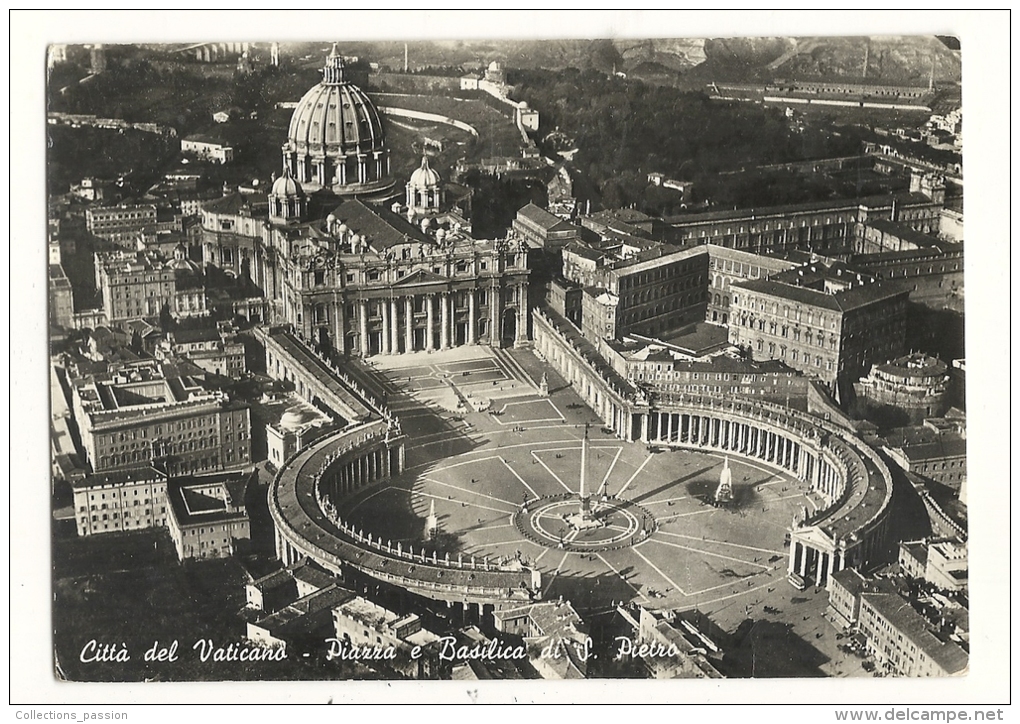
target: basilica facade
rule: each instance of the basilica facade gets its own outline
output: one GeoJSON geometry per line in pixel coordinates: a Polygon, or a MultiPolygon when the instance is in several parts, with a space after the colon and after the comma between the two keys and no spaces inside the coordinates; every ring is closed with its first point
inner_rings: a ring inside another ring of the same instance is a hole
{"type": "Polygon", "coordinates": [[[492,240],[474,239],[468,221],[445,208],[441,177],[424,158],[400,195],[389,175],[389,153],[377,111],[368,96],[344,79],[343,58],[333,51],[323,70],[323,81],[307,93],[295,109],[283,151],[283,167],[269,194],[233,194],[204,204],[202,211],[204,261],[236,277],[248,279],[263,291],[268,303],[264,324],[288,324],[323,348],[349,357],[437,350],[463,345],[522,345],[529,339],[528,246],[513,236],[492,240]]]}

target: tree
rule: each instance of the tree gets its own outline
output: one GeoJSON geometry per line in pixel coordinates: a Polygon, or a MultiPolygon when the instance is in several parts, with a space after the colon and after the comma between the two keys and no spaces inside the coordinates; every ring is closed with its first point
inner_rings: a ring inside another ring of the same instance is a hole
{"type": "Polygon", "coordinates": [[[174,319],[170,307],[169,302],[165,302],[161,309],[159,316],[160,325],[164,334],[168,334],[174,328],[174,319]]]}

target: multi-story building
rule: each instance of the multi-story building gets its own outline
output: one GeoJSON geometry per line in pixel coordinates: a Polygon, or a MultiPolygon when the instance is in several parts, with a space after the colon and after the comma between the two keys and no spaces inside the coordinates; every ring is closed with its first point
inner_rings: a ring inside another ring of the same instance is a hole
{"type": "Polygon", "coordinates": [[[626,626],[632,642],[631,650],[616,654],[622,659],[633,657],[639,658],[649,678],[662,679],[725,678],[716,666],[721,657],[721,650],[713,641],[703,634],[690,622],[671,611],[653,611],[638,605],[618,606],[616,613],[626,626]],[[641,656],[635,655],[642,645],[654,651],[654,655],[641,656]],[[707,658],[710,652],[718,657],[715,662],[707,658]]]}
{"type": "MultiPolygon", "coordinates": [[[[878,219],[858,225],[852,263],[885,279],[900,279],[911,288],[911,300],[940,309],[946,306],[962,309],[962,291],[964,287],[964,248],[961,231],[958,239],[950,240],[932,235],[942,230],[938,228],[921,233],[908,224],[878,219]]],[[[943,208],[942,217],[944,221],[947,210],[943,208]]]]}
{"type": "Polygon", "coordinates": [[[181,152],[193,154],[199,159],[208,160],[221,164],[225,164],[234,160],[234,148],[214,138],[199,134],[182,138],[181,143],[181,152]]]}
{"type": "Polygon", "coordinates": [[[705,247],[708,255],[709,285],[706,315],[706,321],[727,326],[730,312],[730,304],[733,292],[732,285],[742,281],[766,278],[776,273],[784,271],[810,260],[809,256],[801,252],[788,252],[782,257],[765,256],[708,243],[705,247]]]}
{"type": "Polygon", "coordinates": [[[165,525],[167,520],[167,507],[166,492],[168,475],[150,464],[131,467],[88,475],[72,481],[76,527],[79,537],[111,532],[137,530],[165,525]]]}
{"type": "Polygon", "coordinates": [[[927,419],[923,425],[899,428],[892,430],[884,436],[882,448],[890,458],[905,471],[936,482],[958,491],[966,480],[967,472],[966,438],[959,432],[959,427],[943,425],[939,419],[927,419]]]}
{"type": "Polygon", "coordinates": [[[207,391],[190,378],[180,374],[173,365],[145,360],[116,366],[104,373],[83,376],[71,380],[72,406],[88,462],[96,473],[148,463],[157,463],[171,475],[212,471],[251,465],[249,408],[243,404],[230,401],[224,393],[207,391]]]}
{"type": "Polygon", "coordinates": [[[827,589],[829,600],[829,611],[835,614],[834,620],[845,628],[850,627],[858,622],[860,611],[860,594],[866,589],[867,581],[856,569],[848,568],[837,572],[830,576],[827,589]]]}
{"type": "Polygon", "coordinates": [[[185,248],[179,247],[172,260],[155,251],[133,252],[123,250],[95,253],[96,287],[102,292],[103,308],[107,323],[114,324],[146,317],[158,317],[166,307],[175,317],[207,316],[205,278],[195,264],[187,259],[185,248]]]}
{"type": "Polygon", "coordinates": [[[86,225],[89,233],[115,243],[126,246],[132,246],[139,231],[155,228],[157,223],[157,210],[155,205],[149,204],[123,205],[100,207],[90,207],[86,209],[86,225]]]}
{"type": "Polygon", "coordinates": [[[494,628],[504,635],[522,640],[527,645],[530,661],[543,679],[584,679],[587,671],[587,650],[588,632],[587,625],[569,602],[561,600],[533,603],[494,611],[494,628]]]}
{"type": "Polygon", "coordinates": [[[832,255],[852,253],[857,235],[857,226],[878,219],[898,221],[925,233],[938,232],[944,197],[944,184],[940,188],[935,179],[923,184],[920,176],[909,192],[858,199],[831,200],[758,208],[703,212],[666,217],[665,221],[674,227],[676,236],[670,238],[674,243],[695,244],[711,244],[761,254],[773,254],[796,250],[832,255]]]}
{"type": "Polygon", "coordinates": [[[865,591],[861,594],[859,629],[866,639],[866,648],[881,663],[899,676],[951,676],[964,674],[968,667],[968,653],[957,643],[937,636],[932,623],[914,609],[908,600],[895,593],[882,591],[865,591]]]}
{"type": "Polygon", "coordinates": [[[810,379],[780,361],[768,360],[759,362],[733,358],[725,355],[695,360],[654,345],[638,345],[618,343],[606,343],[600,348],[607,360],[620,375],[649,392],[670,395],[692,395],[715,394],[727,397],[738,396],[805,408],[810,379]]]}
{"type": "Polygon", "coordinates": [[[163,343],[162,349],[173,356],[183,356],[200,368],[208,372],[237,379],[243,376],[247,371],[244,344],[236,339],[229,339],[216,328],[203,327],[194,329],[177,329],[170,333],[170,339],[163,343]]]}
{"type": "Polygon", "coordinates": [[[585,268],[570,255],[565,253],[563,273],[567,279],[586,286],[582,312],[582,330],[589,339],[618,338],[631,334],[650,336],[661,335],[704,319],[707,300],[708,256],[701,248],[679,249],[662,244],[656,244],[653,248],[622,258],[603,256],[600,261],[585,268]]]}
{"type": "Polygon", "coordinates": [[[353,599],[355,593],[336,585],[331,585],[302,596],[288,605],[254,622],[247,622],[247,639],[266,647],[282,649],[288,657],[297,659],[324,653],[323,641],[329,639],[334,631],[332,613],[335,608],[353,599]]]}
{"type": "Polygon", "coordinates": [[[822,381],[840,399],[846,398],[852,385],[871,364],[901,355],[904,342],[908,291],[894,282],[879,282],[873,277],[839,263],[826,264],[815,262],[762,279],[739,283],[733,286],[732,311],[728,324],[730,342],[749,351],[756,360],[777,359],[822,381]]]}
{"type": "Polygon", "coordinates": [[[945,591],[964,591],[968,583],[968,556],[966,544],[955,540],[922,541],[905,541],[900,543],[898,560],[902,574],[912,578],[921,579],[945,591]]]}
{"type": "Polygon", "coordinates": [[[347,646],[366,647],[371,651],[393,650],[395,657],[388,659],[379,658],[381,664],[413,678],[437,678],[438,650],[439,636],[423,627],[420,617],[416,614],[402,615],[359,596],[355,596],[333,608],[333,621],[336,640],[347,646]],[[417,660],[410,655],[415,646],[424,653],[417,660]]]}
{"type": "Polygon", "coordinates": [[[179,560],[221,558],[246,551],[251,537],[245,503],[245,494],[255,472],[242,472],[183,477],[171,481],[167,493],[169,512],[165,519],[179,560]]]}
{"type": "Polygon", "coordinates": [[[912,424],[919,424],[926,418],[939,416],[944,413],[949,381],[945,362],[921,353],[917,353],[895,359],[887,363],[873,365],[868,375],[853,384],[857,398],[874,405],[889,405],[906,411],[910,415],[912,424]]]}

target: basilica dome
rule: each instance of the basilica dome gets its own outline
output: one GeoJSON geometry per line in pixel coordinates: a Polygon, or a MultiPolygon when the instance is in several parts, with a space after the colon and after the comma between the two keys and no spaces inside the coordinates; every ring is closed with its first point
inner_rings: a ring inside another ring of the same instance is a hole
{"type": "Polygon", "coordinates": [[[361,89],[346,79],[344,61],[334,46],[322,70],[323,80],[306,93],[295,108],[290,122],[287,141],[283,146],[284,168],[291,170],[292,177],[312,191],[327,187],[339,195],[355,195],[378,192],[391,187],[389,154],[379,113],[372,101],[361,89]]]}

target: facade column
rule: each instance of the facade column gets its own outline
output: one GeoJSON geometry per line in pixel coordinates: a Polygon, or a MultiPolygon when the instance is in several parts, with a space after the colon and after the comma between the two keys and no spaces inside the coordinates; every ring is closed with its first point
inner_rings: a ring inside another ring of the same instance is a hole
{"type": "Polygon", "coordinates": [[[444,350],[450,348],[450,317],[449,308],[450,296],[447,292],[443,292],[440,296],[441,314],[441,342],[440,349],[444,350]]]}
{"type": "Polygon", "coordinates": [[[492,286],[490,287],[489,294],[490,320],[489,341],[490,345],[497,347],[501,346],[499,323],[500,318],[501,298],[499,286],[497,281],[493,280],[492,286]]]}
{"type": "Polygon", "coordinates": [[[518,302],[517,323],[515,337],[515,347],[520,347],[526,345],[528,338],[527,332],[528,318],[528,292],[526,284],[518,286],[518,302]]]}
{"type": "Polygon", "coordinates": [[[345,330],[346,324],[346,315],[345,306],[342,300],[334,299],[333,310],[333,319],[335,323],[334,330],[334,348],[338,350],[341,355],[347,355],[349,351],[346,344],[347,342],[345,330]]]}
{"type": "Polygon", "coordinates": [[[370,356],[370,343],[368,329],[368,315],[367,302],[364,298],[359,301],[360,345],[362,357],[366,357],[370,356]]]}
{"type": "Polygon", "coordinates": [[[475,345],[477,340],[476,298],[475,289],[467,289],[468,299],[468,327],[466,337],[466,345],[475,345]]]}
{"type": "Polygon", "coordinates": [[[392,354],[400,354],[399,339],[399,312],[397,300],[394,298],[390,300],[391,316],[390,330],[391,334],[391,350],[392,354]]]}
{"type": "Polygon", "coordinates": [[[802,553],[799,570],[799,574],[802,578],[806,578],[807,570],[807,562],[811,551],[810,547],[806,546],[802,546],[802,553]]]}
{"type": "Polygon", "coordinates": [[[405,315],[406,319],[405,338],[405,352],[409,353],[414,351],[413,326],[413,301],[411,296],[405,297],[405,315]]]}
{"type": "Polygon", "coordinates": [[[643,413],[641,416],[641,441],[645,443],[649,442],[648,436],[649,432],[649,426],[648,415],[651,413],[643,413]]]}
{"type": "Polygon", "coordinates": [[[824,579],[826,570],[829,564],[829,554],[820,551],[819,553],[815,576],[815,581],[816,585],[820,586],[824,579]]]}
{"type": "Polygon", "coordinates": [[[381,353],[385,355],[390,354],[390,345],[391,341],[390,326],[390,307],[384,299],[379,301],[382,319],[382,331],[380,349],[381,353]]]}
{"type": "Polygon", "coordinates": [[[431,352],[434,348],[434,295],[429,293],[426,297],[426,311],[427,315],[426,326],[426,350],[431,352]]]}
{"type": "Polygon", "coordinates": [[[800,543],[794,540],[791,544],[788,566],[788,573],[790,574],[795,573],[797,561],[797,552],[800,547],[800,543]]]}

